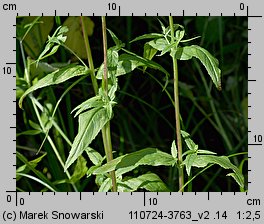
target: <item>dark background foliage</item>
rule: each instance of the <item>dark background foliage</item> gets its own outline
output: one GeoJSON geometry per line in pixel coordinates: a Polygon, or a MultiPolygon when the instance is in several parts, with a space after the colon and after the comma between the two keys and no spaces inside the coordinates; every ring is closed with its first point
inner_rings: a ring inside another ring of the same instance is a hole
{"type": "MultiPolygon", "coordinates": [[[[192,42],[205,48],[215,56],[219,61],[222,72],[222,91],[218,91],[213,85],[203,66],[199,67],[204,75],[205,83],[203,80],[194,61],[179,61],[180,101],[180,108],[183,124],[183,129],[190,133],[195,143],[202,149],[212,150],[219,155],[228,155],[247,151],[247,18],[243,17],[174,17],[174,23],[184,24],[186,31],[186,39],[198,36],[202,36],[192,42]],[[211,122],[217,124],[216,117],[218,117],[222,126],[218,132],[211,122]],[[209,92],[204,86],[208,86],[209,92]]],[[[119,78],[120,88],[117,95],[117,105],[114,109],[114,117],[111,121],[112,140],[115,157],[147,147],[156,147],[170,154],[171,141],[175,138],[175,122],[174,107],[165,92],[155,79],[165,85],[165,77],[156,70],[147,69],[144,74],[140,69],[119,78]]],[[[132,39],[140,35],[153,32],[161,33],[159,20],[168,25],[168,17],[107,17],[107,28],[111,30],[126,44],[126,48],[139,55],[143,55],[144,41],[129,43],[132,39]]],[[[74,107],[93,95],[91,81],[88,79],[73,88],[60,105],[58,121],[71,141],[77,133],[78,125],[77,121],[70,113],[74,107]]],[[[213,166],[194,180],[189,190],[198,191],[235,191],[239,190],[237,186],[232,179],[226,177],[226,172],[217,166],[213,166]]],[[[37,169],[52,181],[65,179],[65,174],[59,164],[49,144],[45,142],[41,152],[48,152],[47,156],[37,165],[37,169]]],[[[36,158],[36,152],[43,141],[44,135],[40,134],[35,136],[25,135],[17,137],[17,150],[29,160],[36,158]]],[[[89,37],[94,63],[96,68],[100,66],[103,60],[102,45],[101,17],[90,17],[94,24],[93,34],[89,37]]],[[[175,169],[164,167],[142,167],[130,173],[130,176],[141,174],[151,170],[159,175],[172,191],[177,191],[177,173],[175,169]]],[[[40,101],[50,103],[54,106],[62,93],[75,80],[71,80],[63,84],[38,91],[40,101]]],[[[30,102],[26,100],[24,104],[24,110],[17,109],[17,133],[30,129],[29,120],[37,122],[36,116],[32,112],[30,102]]],[[[173,97],[173,80],[171,59],[168,54],[161,57],[157,56],[152,59],[171,73],[167,89],[173,97]]],[[[56,55],[47,59],[47,63],[77,61],[70,53],[61,48],[56,55]]],[[[22,177],[17,183],[17,188],[26,191],[38,191],[43,188],[37,183],[22,177]]],[[[98,191],[93,177],[83,177],[78,183],[79,191],[98,191]]],[[[52,133],[63,159],[66,159],[70,148],[53,128],[52,133]]],[[[237,166],[243,165],[243,173],[247,178],[247,155],[239,155],[229,159],[237,166]]],[[[17,76],[24,77],[24,69],[19,44],[17,40],[17,76]]],[[[62,17],[58,19],[52,18],[51,35],[58,26],[63,23],[66,17],[62,17]]],[[[99,135],[91,146],[103,154],[102,140],[99,135]]],[[[18,40],[23,32],[24,18],[17,18],[18,28],[17,32],[18,40]]],[[[58,191],[72,191],[68,183],[58,185],[58,191]]],[[[115,45],[108,35],[108,47],[115,45]]],[[[19,159],[17,165],[22,165],[19,159]]],[[[87,166],[92,165],[87,160],[87,166]]],[[[193,174],[199,171],[194,169],[193,174]]],[[[44,48],[44,39],[42,49],[44,48]]],[[[42,76],[45,74],[36,74],[42,76]]]]}

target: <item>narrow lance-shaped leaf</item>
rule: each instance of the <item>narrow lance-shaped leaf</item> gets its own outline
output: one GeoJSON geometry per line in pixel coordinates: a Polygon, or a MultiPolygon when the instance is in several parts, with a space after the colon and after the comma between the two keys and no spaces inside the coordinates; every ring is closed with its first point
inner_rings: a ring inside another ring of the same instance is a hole
{"type": "Polygon", "coordinates": [[[159,38],[157,39],[152,40],[148,42],[147,42],[150,46],[159,51],[163,51],[163,49],[164,49],[171,44],[164,38],[159,38]]]}
{"type": "Polygon", "coordinates": [[[137,37],[131,41],[130,42],[130,43],[141,40],[146,39],[155,39],[163,37],[163,35],[158,33],[152,33],[148,34],[145,34],[137,37]]]}
{"type": "Polygon", "coordinates": [[[194,143],[192,139],[190,138],[190,134],[182,130],[181,129],[181,134],[183,137],[186,144],[189,149],[189,150],[193,150],[194,151],[198,150],[198,145],[194,143]]]}
{"type": "Polygon", "coordinates": [[[100,153],[90,147],[89,147],[85,150],[88,156],[92,163],[96,166],[98,165],[99,166],[102,162],[104,158],[102,157],[100,153]]]}
{"type": "Polygon", "coordinates": [[[79,128],[78,133],[74,140],[69,156],[65,164],[65,170],[67,170],[70,165],[83,153],[83,151],[87,149],[90,144],[98,134],[103,127],[110,119],[107,115],[107,113],[106,108],[100,107],[102,108],[94,108],[90,110],[79,115],[79,128]]]}
{"type": "Polygon", "coordinates": [[[154,192],[166,192],[170,191],[163,181],[161,180],[159,176],[153,173],[147,173],[131,179],[123,181],[118,181],[118,191],[121,192],[130,192],[135,191],[139,189],[146,189],[147,191],[154,192]]]}
{"type": "MultiPolygon", "coordinates": [[[[117,66],[116,75],[117,76],[123,75],[128,73],[139,67],[144,67],[146,66],[150,68],[159,70],[164,73],[168,78],[169,74],[161,65],[145,58],[139,56],[135,54],[121,54],[119,57],[119,61],[117,66]]],[[[97,74],[96,78],[98,79],[102,79],[103,73],[103,66],[101,66],[98,71],[97,74]]]]}
{"type": "Polygon", "coordinates": [[[90,70],[87,67],[79,65],[71,65],[60,69],[59,69],[47,75],[41,79],[36,83],[28,89],[25,92],[21,97],[19,101],[19,107],[22,108],[23,99],[29,94],[38,89],[46,87],[52,85],[58,84],[66,81],[71,78],[78,76],[85,75],[89,74],[90,70]]]}
{"type": "MultiPolygon", "coordinates": [[[[37,178],[35,179],[39,179],[38,178],[44,183],[47,185],[45,186],[50,186],[50,189],[54,189],[54,191],[58,191],[55,185],[41,172],[36,169],[35,168],[27,159],[27,158],[20,153],[18,152],[16,152],[16,154],[17,158],[25,164],[30,170],[31,171],[35,174],[37,178]]],[[[17,172],[17,175],[24,176],[28,174],[20,173],[17,172]]]]}
{"type": "Polygon", "coordinates": [[[68,32],[68,28],[64,26],[61,26],[57,28],[52,37],[48,36],[48,40],[46,45],[44,49],[39,56],[36,62],[38,63],[39,61],[56,53],[60,45],[66,41],[66,37],[62,35],[64,35],[64,33],[68,32]]]}
{"type": "MultiPolygon", "coordinates": [[[[185,164],[186,165],[196,167],[201,167],[199,168],[205,167],[210,164],[216,164],[220,166],[225,169],[232,169],[234,173],[231,173],[227,175],[232,176],[239,185],[239,186],[244,187],[244,178],[242,174],[238,168],[230,162],[230,160],[225,156],[204,155],[198,155],[196,156],[195,156],[189,165],[188,165],[187,161],[184,162],[185,164]]],[[[190,168],[192,167],[188,167],[188,171],[190,168]]]]}
{"type": "Polygon", "coordinates": [[[78,115],[86,110],[96,107],[96,108],[103,107],[104,103],[101,98],[101,96],[97,95],[95,96],[91,98],[90,98],[79,105],[75,108],[73,109],[71,113],[72,113],[77,110],[77,111],[74,116],[74,117],[78,116],[78,115]]]}
{"type": "Polygon", "coordinates": [[[219,66],[219,64],[218,60],[214,57],[205,49],[199,46],[195,45],[190,45],[192,46],[179,47],[176,52],[175,57],[180,60],[188,60],[192,58],[193,57],[195,57],[199,59],[206,69],[217,89],[221,90],[221,71],[218,66],[219,66]]]}
{"type": "Polygon", "coordinates": [[[193,154],[188,154],[183,162],[184,166],[185,164],[186,171],[188,175],[189,177],[190,175],[191,167],[192,167],[194,162],[197,157],[197,154],[195,153],[191,153],[193,154]]]}
{"type": "Polygon", "coordinates": [[[87,163],[86,159],[82,156],[79,156],[77,160],[77,162],[74,169],[74,172],[70,179],[70,182],[75,183],[80,180],[83,176],[85,176],[88,169],[86,165],[87,163]]]}
{"type": "Polygon", "coordinates": [[[111,161],[100,167],[94,171],[94,174],[102,174],[107,173],[114,170],[117,170],[116,175],[119,176],[132,170],[141,165],[159,166],[162,165],[167,166],[171,166],[175,165],[175,159],[169,154],[161,151],[155,148],[147,148],[125,155],[121,156],[111,161]]]}
{"type": "MultiPolygon", "coordinates": [[[[46,153],[41,156],[33,160],[29,161],[28,162],[29,165],[30,163],[31,169],[35,169],[35,168],[41,160],[45,157],[47,153],[46,153]]],[[[30,172],[30,168],[25,164],[17,168],[16,172],[19,173],[28,173],[30,172]]],[[[21,177],[22,176],[17,176],[16,178],[17,182],[21,177]]]]}
{"type": "Polygon", "coordinates": [[[107,30],[112,38],[116,45],[117,49],[118,50],[125,46],[124,42],[123,44],[122,41],[118,39],[118,38],[111,30],[107,29],[107,30]]]}
{"type": "Polygon", "coordinates": [[[177,160],[177,149],[175,141],[175,139],[172,143],[171,150],[171,154],[173,158],[177,160]]]}

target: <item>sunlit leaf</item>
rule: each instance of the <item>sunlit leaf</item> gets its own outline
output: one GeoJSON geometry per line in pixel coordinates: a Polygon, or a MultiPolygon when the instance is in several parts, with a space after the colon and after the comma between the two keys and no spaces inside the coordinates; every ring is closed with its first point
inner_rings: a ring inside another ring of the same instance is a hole
{"type": "Polygon", "coordinates": [[[155,39],[163,37],[163,35],[158,33],[152,33],[148,34],[145,34],[137,37],[131,41],[130,42],[130,43],[141,40],[146,39],[155,39]]]}
{"type": "Polygon", "coordinates": [[[101,96],[97,95],[98,96],[93,96],[95,97],[90,98],[82,103],[72,110],[72,112],[76,111],[77,110],[77,112],[76,112],[74,117],[75,117],[86,110],[90,109],[94,107],[100,108],[98,107],[103,107],[104,103],[101,98],[101,96]]]}
{"type": "Polygon", "coordinates": [[[79,127],[77,136],[75,138],[71,148],[70,153],[65,164],[65,170],[67,170],[70,165],[83,153],[83,151],[87,149],[90,144],[98,134],[103,127],[110,119],[107,115],[107,112],[105,108],[101,107],[102,108],[94,108],[86,112],[80,114],[79,117],[79,127]]]}
{"type": "MultiPolygon", "coordinates": [[[[43,182],[45,186],[50,186],[54,191],[58,191],[52,182],[41,172],[36,169],[35,168],[35,167],[31,165],[27,158],[17,151],[16,154],[17,158],[24,163],[27,167],[28,168],[39,178],[33,177],[37,180],[40,180],[42,184],[43,182]]],[[[27,178],[27,174],[20,172],[15,173],[20,176],[26,176],[27,178]]],[[[43,158],[42,156],[41,160],[43,158]]],[[[38,157],[37,161],[39,159],[38,157]]]]}
{"type": "MultiPolygon", "coordinates": [[[[150,68],[159,70],[165,74],[167,76],[169,76],[169,74],[162,66],[157,63],[134,54],[133,55],[129,54],[121,54],[119,57],[119,61],[117,66],[116,75],[117,76],[123,75],[129,73],[135,69],[139,67],[143,67],[146,66],[150,68]]],[[[99,69],[96,76],[98,79],[102,79],[103,73],[103,64],[99,69]]],[[[109,74],[108,77],[110,77],[109,74]]]]}
{"type": "Polygon", "coordinates": [[[26,130],[28,131],[21,132],[16,134],[16,137],[18,137],[22,135],[33,135],[31,136],[36,135],[37,135],[43,132],[40,130],[26,130]]]}
{"type": "Polygon", "coordinates": [[[163,165],[164,166],[173,166],[175,163],[175,159],[169,154],[161,151],[155,148],[147,148],[132,153],[121,156],[107,163],[94,171],[94,174],[104,174],[114,170],[117,170],[117,176],[121,175],[132,170],[141,165],[159,166],[163,165]]]}
{"type": "MultiPolygon", "coordinates": [[[[149,43],[145,43],[144,46],[144,48],[143,57],[149,60],[151,60],[156,54],[158,50],[149,45],[149,43]]],[[[144,66],[143,69],[143,71],[145,71],[147,67],[148,66],[144,66]]]]}
{"type": "Polygon", "coordinates": [[[156,54],[158,50],[154,48],[150,45],[148,44],[150,43],[146,43],[145,42],[144,47],[143,57],[149,60],[151,60],[156,54]]]}
{"type": "Polygon", "coordinates": [[[89,147],[85,150],[88,156],[92,163],[96,166],[101,164],[103,160],[103,158],[100,153],[93,149],[89,147]]]}
{"type": "Polygon", "coordinates": [[[184,166],[185,164],[186,171],[188,175],[189,176],[190,176],[191,166],[192,168],[193,164],[197,157],[197,154],[196,153],[192,153],[192,154],[187,155],[184,161],[183,162],[184,166]]]}
{"type": "Polygon", "coordinates": [[[211,155],[217,154],[217,153],[207,150],[203,150],[199,149],[198,151],[197,149],[197,154],[213,154],[211,155]]]}
{"type": "Polygon", "coordinates": [[[194,151],[198,150],[198,145],[194,143],[192,139],[190,137],[189,133],[185,132],[186,131],[181,130],[181,134],[183,137],[186,144],[189,149],[190,150],[194,150],[194,151]]]}
{"type": "Polygon", "coordinates": [[[42,131],[42,129],[40,125],[30,120],[29,119],[29,124],[33,129],[42,131]]]}
{"type": "Polygon", "coordinates": [[[112,38],[115,44],[116,44],[117,50],[118,50],[125,46],[122,42],[122,41],[118,39],[118,38],[111,30],[107,29],[107,30],[112,38]]]}
{"type": "Polygon", "coordinates": [[[175,141],[175,139],[172,143],[171,150],[171,154],[174,159],[177,159],[177,149],[175,141]]]}
{"type": "MultiPolygon", "coordinates": [[[[29,165],[25,164],[17,168],[16,171],[18,173],[29,173],[30,170],[35,168],[38,164],[47,154],[46,152],[45,154],[44,154],[37,158],[33,160],[29,161],[28,160],[28,164],[29,165]]],[[[21,177],[22,176],[17,176],[16,178],[17,182],[21,177]]]]}
{"type": "Polygon", "coordinates": [[[112,181],[111,178],[108,178],[104,180],[102,184],[101,184],[99,189],[98,192],[107,192],[111,189],[112,185],[112,181]]]}
{"type": "Polygon", "coordinates": [[[78,65],[70,65],[68,66],[57,70],[47,75],[41,79],[27,90],[21,97],[19,101],[19,107],[22,108],[22,103],[24,98],[30,93],[38,89],[46,87],[52,85],[58,84],[66,81],[71,78],[78,76],[84,75],[88,75],[90,71],[87,67],[82,66],[78,65]]]}
{"type": "Polygon", "coordinates": [[[131,179],[123,181],[118,181],[118,191],[121,192],[131,192],[135,191],[139,189],[144,189],[151,192],[166,192],[170,191],[165,184],[160,178],[159,176],[153,173],[147,173],[131,179]]]}
{"type": "Polygon", "coordinates": [[[174,50],[177,49],[179,43],[184,36],[185,32],[186,31],[178,30],[177,30],[175,34],[175,41],[171,44],[169,44],[163,48],[159,56],[161,56],[170,51],[172,52],[176,51],[174,50]]]}
{"type": "Polygon", "coordinates": [[[196,159],[193,162],[192,166],[195,167],[205,167],[209,164],[216,164],[220,166],[225,169],[232,169],[234,173],[233,175],[229,174],[229,176],[232,176],[239,185],[239,186],[244,187],[244,178],[242,174],[238,168],[234,165],[232,164],[228,158],[229,157],[223,156],[205,155],[197,155],[196,159]]]}
{"type": "Polygon", "coordinates": [[[221,90],[221,71],[218,66],[219,66],[219,64],[218,60],[211,55],[207,50],[199,46],[195,45],[190,45],[192,46],[187,46],[179,48],[177,50],[175,57],[180,60],[188,60],[194,57],[199,59],[206,69],[216,87],[220,90],[221,90]]]}
{"type": "Polygon", "coordinates": [[[168,41],[164,38],[158,38],[160,39],[156,39],[148,42],[149,45],[155,49],[159,51],[163,51],[166,47],[170,45],[170,43],[168,43],[168,41]]]}
{"type": "Polygon", "coordinates": [[[48,35],[48,39],[47,44],[46,44],[44,49],[40,54],[37,60],[36,59],[37,65],[39,61],[52,55],[56,53],[61,44],[65,42],[66,38],[64,35],[64,33],[68,32],[68,29],[69,28],[60,26],[60,27],[57,28],[52,37],[49,37],[48,35]]]}
{"type": "Polygon", "coordinates": [[[80,180],[80,179],[86,175],[86,173],[88,170],[87,165],[86,167],[87,162],[85,158],[83,156],[79,156],[77,160],[77,162],[74,169],[74,172],[70,179],[70,182],[75,183],[80,180]]]}

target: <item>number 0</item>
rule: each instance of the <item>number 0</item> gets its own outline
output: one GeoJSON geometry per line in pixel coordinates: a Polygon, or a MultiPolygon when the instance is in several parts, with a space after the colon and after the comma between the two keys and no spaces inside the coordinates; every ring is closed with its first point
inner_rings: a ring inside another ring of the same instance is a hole
{"type": "Polygon", "coordinates": [[[244,7],[244,3],[240,3],[240,10],[244,10],[245,6],[244,7]]]}

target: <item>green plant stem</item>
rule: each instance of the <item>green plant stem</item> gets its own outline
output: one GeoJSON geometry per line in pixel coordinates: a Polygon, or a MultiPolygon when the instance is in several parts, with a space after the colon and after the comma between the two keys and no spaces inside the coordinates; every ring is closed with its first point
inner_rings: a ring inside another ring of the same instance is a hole
{"type": "MultiPolygon", "coordinates": [[[[50,137],[48,134],[47,139],[51,146],[59,162],[63,168],[64,169],[65,169],[65,165],[55,145],[53,141],[50,137]]],[[[44,132],[45,132],[45,127],[42,121],[38,110],[33,97],[31,94],[30,97],[34,110],[39,122],[41,127],[44,132]]],[[[67,171],[66,170],[66,174],[69,180],[71,179],[71,176],[69,172],[67,171]]],[[[75,191],[78,192],[78,190],[74,183],[71,183],[75,191]]]]}
{"type": "MultiPolygon", "coordinates": [[[[26,64],[25,53],[24,55],[23,44],[21,40],[20,42],[20,46],[21,48],[23,61],[25,68],[26,79],[29,85],[30,85],[30,75],[29,77],[30,71],[30,66],[27,66],[26,64]]],[[[50,137],[51,136],[47,136],[48,141],[50,144],[58,160],[63,168],[64,170],[65,165],[55,145],[50,137]]],[[[45,130],[44,124],[42,122],[41,118],[34,100],[33,96],[30,93],[30,99],[32,103],[34,110],[40,124],[43,131],[45,130]]],[[[73,187],[74,191],[76,191],[77,193],[78,190],[74,183],[71,183],[73,187]]],[[[66,174],[69,180],[71,179],[71,176],[69,172],[67,171],[66,170],[66,174]]]]}
{"type": "Polygon", "coordinates": [[[85,46],[86,52],[87,55],[89,68],[90,68],[92,72],[91,76],[92,84],[94,89],[95,95],[98,93],[98,87],[97,80],[96,80],[94,67],[92,55],[90,46],[87,32],[86,31],[83,16],[81,16],[81,21],[83,34],[85,46]]]}
{"type": "MultiPolygon", "coordinates": [[[[92,79],[92,83],[95,94],[96,96],[98,93],[98,84],[96,79],[93,61],[91,50],[87,33],[84,24],[84,20],[82,16],[81,17],[81,21],[83,34],[85,45],[86,53],[87,55],[89,68],[92,70],[91,79],[92,79]]],[[[108,123],[102,128],[102,135],[104,148],[107,159],[107,163],[113,159],[112,148],[111,138],[110,131],[110,122],[106,122],[108,123]]],[[[103,32],[104,52],[104,63],[105,65],[104,76],[102,80],[102,87],[105,92],[106,96],[108,96],[108,87],[107,66],[107,50],[106,29],[106,25],[105,18],[102,17],[102,23],[103,27],[102,32],[103,32]]],[[[117,191],[116,178],[114,170],[113,172],[110,172],[111,178],[112,179],[113,191],[117,191]]]]}
{"type": "MultiPolygon", "coordinates": [[[[184,176],[182,164],[182,146],[180,122],[180,116],[179,101],[179,97],[178,78],[178,69],[177,60],[174,56],[174,54],[172,54],[173,62],[174,83],[174,95],[175,113],[176,129],[177,145],[178,153],[179,173],[179,187],[180,191],[184,191],[183,187],[184,183],[184,176]]],[[[174,43],[174,32],[173,17],[171,16],[170,15],[169,20],[171,32],[171,44],[174,43]]],[[[172,51],[175,51],[177,49],[172,49],[172,51]]]]}
{"type": "MultiPolygon", "coordinates": [[[[106,25],[106,21],[104,16],[102,16],[102,28],[103,40],[104,60],[104,75],[102,81],[102,86],[106,97],[108,97],[108,79],[107,60],[107,42],[106,25]]],[[[104,147],[107,159],[107,162],[110,162],[112,159],[113,161],[112,145],[111,138],[110,125],[110,121],[108,121],[102,130],[104,147]]],[[[117,191],[117,188],[115,171],[111,171],[110,173],[112,181],[112,191],[115,192],[117,191]]]]}

